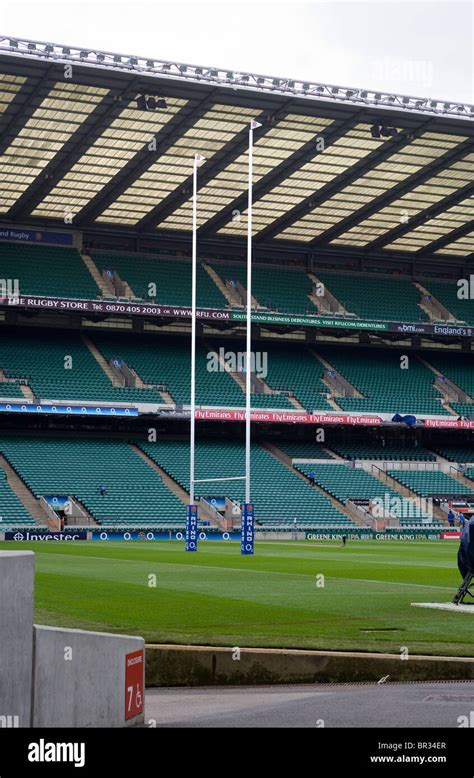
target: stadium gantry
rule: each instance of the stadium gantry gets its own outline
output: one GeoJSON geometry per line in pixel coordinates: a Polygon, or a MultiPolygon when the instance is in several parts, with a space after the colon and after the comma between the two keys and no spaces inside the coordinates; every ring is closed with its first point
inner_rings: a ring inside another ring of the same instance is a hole
{"type": "Polygon", "coordinates": [[[255,141],[254,199],[254,256],[320,256],[323,251],[336,258],[358,251],[361,263],[369,257],[417,261],[428,258],[445,262],[449,255],[462,262],[472,256],[473,220],[473,106],[222,70],[31,41],[0,37],[1,114],[0,118],[2,194],[0,202],[1,224],[26,224],[44,229],[70,223],[88,239],[114,233],[117,238],[133,240],[135,250],[150,240],[162,248],[188,246],[191,217],[190,161],[195,150],[207,157],[200,174],[199,249],[238,253],[245,239],[246,182],[245,177],[246,128],[251,117],[262,123],[255,141]]]}

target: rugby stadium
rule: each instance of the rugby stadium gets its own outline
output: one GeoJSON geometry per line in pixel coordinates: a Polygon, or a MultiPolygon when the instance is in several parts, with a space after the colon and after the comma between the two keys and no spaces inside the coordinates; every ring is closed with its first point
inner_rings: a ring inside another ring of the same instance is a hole
{"type": "Polygon", "coordinates": [[[472,105],[290,79],[0,36],[0,549],[35,552],[35,621],[46,626],[142,636],[148,645],[307,650],[468,658],[472,655],[472,617],[459,610],[413,607],[413,603],[450,603],[462,581],[456,559],[461,533],[474,515],[474,109],[472,105]],[[251,198],[249,202],[249,125],[253,132],[251,198]],[[193,266],[196,296],[193,316],[193,266]]]}

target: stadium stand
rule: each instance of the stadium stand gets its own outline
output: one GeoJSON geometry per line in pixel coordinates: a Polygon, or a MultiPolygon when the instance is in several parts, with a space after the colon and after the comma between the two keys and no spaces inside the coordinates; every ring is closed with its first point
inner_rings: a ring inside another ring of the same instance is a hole
{"type": "Polygon", "coordinates": [[[120,525],[159,527],[184,526],[185,509],[180,500],[163,483],[160,477],[125,441],[87,438],[39,438],[17,437],[0,440],[0,449],[13,468],[36,497],[44,495],[67,495],[79,500],[95,520],[105,527],[120,525]],[[101,496],[98,489],[101,484],[106,485],[107,495],[101,496]]]}
{"type": "Polygon", "coordinates": [[[434,449],[439,455],[453,462],[465,463],[468,462],[474,462],[474,448],[467,446],[441,446],[437,445],[434,449]]]}
{"type": "MultiPolygon", "coordinates": [[[[184,528],[189,477],[189,418],[182,408],[190,403],[190,316],[175,309],[191,305],[192,158],[198,149],[207,160],[199,177],[197,306],[222,310],[218,316],[198,316],[196,356],[196,406],[243,409],[245,372],[210,368],[209,357],[221,348],[244,353],[248,186],[247,131],[250,116],[259,117],[254,153],[252,294],[259,313],[252,324],[252,349],[266,353],[268,373],[254,382],[251,408],[301,412],[298,416],[263,414],[251,424],[251,491],[259,530],[352,529],[361,536],[380,528],[347,501],[397,498],[408,489],[417,496],[474,494],[474,453],[455,442],[469,443],[467,425],[457,423],[457,415],[474,419],[472,335],[467,326],[433,326],[440,316],[474,324],[474,302],[459,299],[456,280],[460,272],[468,276],[473,266],[471,215],[472,106],[370,92],[256,77],[258,89],[232,90],[243,74],[166,63],[84,50],[5,37],[0,50],[0,124],[3,134],[0,252],[0,290],[18,279],[21,296],[45,295],[93,301],[97,304],[43,305],[8,298],[0,300],[0,396],[5,480],[0,469],[0,528],[43,520],[10,468],[35,495],[73,496],[102,528],[184,528]],[[151,404],[125,416],[98,405],[151,404]],[[416,432],[391,420],[395,413],[417,415],[416,432]],[[48,413],[46,400],[92,406],[48,413]],[[328,432],[325,446],[301,440],[314,435],[316,423],[328,432]],[[437,461],[434,453],[470,466],[461,472],[437,461]],[[315,278],[326,286],[327,299],[315,297],[315,278]],[[105,305],[107,300],[138,300],[145,305],[105,305]],[[383,415],[373,420],[348,418],[345,413],[383,415]],[[60,74],[68,63],[73,64],[70,84],[60,74]],[[65,205],[74,213],[74,223],[61,219],[65,205]],[[158,432],[158,443],[144,442],[151,428],[158,432]],[[407,322],[408,327],[385,327],[380,321],[407,322]],[[304,418],[304,413],[338,414],[329,418],[304,418]],[[322,155],[315,140],[330,140],[322,155]],[[310,468],[316,471],[316,485],[307,480],[310,468]],[[401,369],[400,356],[408,357],[409,369],[401,369]],[[4,399],[29,401],[9,407],[4,399]],[[424,414],[443,417],[426,424],[424,414]],[[130,386],[120,386],[122,368],[130,386]]],[[[197,419],[196,478],[238,476],[237,482],[196,484],[197,496],[230,496],[237,504],[244,499],[244,426],[240,414],[208,413],[197,419]]],[[[428,526],[414,521],[407,505],[402,527],[428,526]]]]}
{"type": "MultiPolygon", "coordinates": [[[[191,263],[178,259],[163,259],[157,256],[143,255],[106,254],[94,252],[92,257],[98,269],[115,271],[123,282],[127,282],[137,297],[147,301],[170,305],[183,306],[191,306],[191,296],[192,270],[191,263]],[[156,295],[150,293],[150,284],[156,285],[156,295]]],[[[204,268],[202,264],[197,263],[197,304],[202,307],[217,308],[223,308],[228,307],[228,302],[204,268]]]]}
{"type": "Polygon", "coordinates": [[[0,398],[23,398],[24,396],[22,392],[19,384],[15,382],[10,381],[8,382],[0,382],[0,398]]]}
{"type": "MultiPolygon", "coordinates": [[[[401,512],[400,518],[400,526],[421,526],[425,524],[419,519],[414,519],[408,502],[400,499],[400,495],[383,482],[370,475],[366,470],[359,468],[352,469],[342,464],[318,464],[314,469],[316,482],[327,492],[344,504],[349,500],[366,500],[370,502],[377,498],[383,505],[394,499],[400,504],[401,512]]],[[[298,464],[294,466],[301,472],[308,476],[309,466],[298,464]]],[[[442,522],[434,520],[429,524],[438,525],[442,522]]]]}
{"type": "Polygon", "coordinates": [[[353,460],[371,460],[375,461],[379,460],[398,461],[435,461],[435,455],[422,447],[404,446],[400,444],[396,445],[390,444],[383,445],[380,443],[370,442],[368,443],[342,443],[332,444],[331,448],[344,459],[353,460]]]}
{"type": "Polygon", "coordinates": [[[413,492],[422,497],[427,497],[440,495],[449,497],[461,494],[474,493],[474,489],[471,489],[445,473],[439,470],[394,470],[388,470],[390,475],[413,492]]]}
{"type": "Polygon", "coordinates": [[[309,442],[299,442],[283,441],[277,441],[278,448],[293,459],[331,459],[331,453],[320,444],[309,442]]]}
{"type": "Polygon", "coordinates": [[[9,485],[4,472],[0,470],[0,531],[15,527],[21,527],[36,526],[35,520],[31,517],[9,485]]]}
{"type": "Polygon", "coordinates": [[[296,343],[281,345],[266,342],[260,347],[268,353],[268,375],[266,380],[274,389],[293,392],[296,398],[306,410],[335,410],[328,402],[326,396],[330,390],[322,381],[325,371],[323,364],[303,345],[296,343]]]}
{"type": "Polygon", "coordinates": [[[20,294],[96,299],[99,295],[100,291],[84,263],[78,250],[70,248],[61,248],[9,243],[0,243],[0,265],[3,278],[19,279],[20,294]]]}
{"type": "MultiPolygon", "coordinates": [[[[189,381],[190,347],[188,338],[91,331],[86,334],[107,361],[118,358],[135,371],[145,388],[114,386],[78,332],[30,329],[6,329],[0,344],[0,369],[9,381],[0,381],[0,397],[24,397],[17,380],[24,379],[37,399],[164,404],[159,388],[163,386],[177,404],[189,404],[189,381]],[[70,369],[65,368],[65,357],[70,357],[70,369]]],[[[441,402],[441,395],[433,384],[434,374],[411,354],[408,370],[400,369],[401,350],[338,348],[318,344],[317,351],[364,396],[360,397],[333,396],[337,405],[328,401],[331,389],[323,382],[327,369],[304,344],[263,342],[259,348],[267,354],[267,373],[265,381],[272,393],[253,393],[251,403],[254,408],[295,409],[287,394],[291,394],[306,411],[334,411],[339,406],[343,411],[362,412],[416,413],[450,415],[441,402]]],[[[245,352],[244,342],[215,340],[211,343],[198,342],[196,352],[196,399],[198,406],[243,407],[245,403],[244,387],[223,369],[211,370],[209,359],[224,344],[223,348],[245,352]]],[[[460,355],[434,355],[430,360],[464,390],[474,389],[470,366],[460,355]]],[[[468,416],[474,413],[474,405],[451,402],[451,407],[458,413],[468,416]]]]}
{"type": "Polygon", "coordinates": [[[426,360],[461,389],[474,398],[474,361],[471,355],[455,353],[442,353],[430,352],[426,360]]]}
{"type": "Polygon", "coordinates": [[[355,314],[361,318],[414,322],[427,320],[428,316],[418,304],[421,298],[420,290],[409,280],[396,277],[388,277],[384,275],[338,274],[322,271],[318,273],[318,278],[344,307],[347,311],[355,314]]]}
{"type": "Polygon", "coordinates": [[[474,403],[461,403],[454,402],[450,403],[455,412],[464,418],[470,420],[474,420],[474,403]]]}
{"type": "MultiPolygon", "coordinates": [[[[112,386],[110,380],[82,340],[80,334],[72,331],[62,330],[53,332],[45,330],[30,329],[4,332],[0,344],[0,366],[8,378],[25,378],[35,397],[41,400],[52,400],[105,401],[123,403],[142,402],[164,403],[161,395],[155,390],[129,388],[112,386]]],[[[0,387],[13,385],[0,383],[0,387]]]]}
{"type": "Polygon", "coordinates": [[[457,320],[466,322],[470,324],[474,324],[474,300],[464,299],[460,299],[458,296],[459,289],[456,283],[447,280],[443,281],[427,279],[423,279],[423,284],[450,312],[457,320]]]}
{"type": "Polygon", "coordinates": [[[338,404],[343,410],[359,412],[383,412],[407,414],[419,413],[445,415],[449,413],[441,404],[441,395],[433,385],[434,375],[427,367],[417,360],[415,355],[410,355],[408,369],[401,369],[400,358],[407,353],[399,350],[384,350],[379,348],[342,350],[329,346],[318,346],[318,350],[334,368],[344,376],[363,396],[362,398],[340,397],[336,398],[338,404]]]}
{"type": "MultiPolygon", "coordinates": [[[[106,333],[95,333],[94,340],[102,354],[108,359],[119,357],[124,360],[129,367],[133,368],[145,383],[163,385],[178,404],[189,404],[190,390],[190,340],[163,337],[146,339],[135,335],[117,335],[106,333]]],[[[245,395],[242,388],[224,369],[211,372],[208,368],[210,364],[208,354],[217,353],[218,345],[211,344],[207,346],[198,342],[196,349],[196,401],[198,405],[240,407],[245,406],[245,395]]],[[[287,408],[292,407],[284,394],[273,394],[253,393],[251,400],[253,407],[268,408],[287,408]]]]}
{"type": "MultiPolygon", "coordinates": [[[[258,444],[253,444],[251,449],[252,491],[257,518],[261,528],[278,530],[300,528],[304,529],[327,526],[339,527],[353,525],[350,519],[334,507],[328,498],[293,473],[258,444]]],[[[241,442],[213,440],[196,442],[196,479],[241,476],[244,468],[245,447],[241,442]]],[[[189,446],[187,441],[168,440],[155,443],[141,443],[140,447],[178,483],[189,492],[189,446]]],[[[240,504],[244,497],[243,482],[230,482],[224,486],[219,486],[223,493],[240,504]]],[[[196,496],[216,495],[216,485],[212,484],[196,484],[196,496]]]]}
{"type": "MultiPolygon", "coordinates": [[[[256,265],[252,267],[252,293],[260,306],[276,311],[299,314],[319,313],[309,297],[313,289],[313,283],[307,274],[303,269],[288,269],[272,266],[264,267],[256,265]]],[[[216,263],[212,266],[223,281],[238,281],[246,290],[246,266],[221,263],[216,263]]]]}

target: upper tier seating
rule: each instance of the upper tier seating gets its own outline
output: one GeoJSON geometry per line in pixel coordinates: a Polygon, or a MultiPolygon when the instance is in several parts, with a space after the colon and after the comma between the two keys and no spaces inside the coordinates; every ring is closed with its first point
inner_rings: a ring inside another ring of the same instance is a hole
{"type": "Polygon", "coordinates": [[[440,281],[428,279],[422,279],[423,285],[427,290],[445,306],[456,319],[470,324],[474,324],[474,300],[470,299],[461,299],[458,296],[459,289],[456,282],[450,281],[440,281]]]}
{"type": "Polygon", "coordinates": [[[159,475],[124,441],[118,440],[61,438],[57,439],[17,437],[0,439],[0,450],[36,497],[43,495],[66,495],[74,497],[80,501],[97,521],[106,526],[128,523],[143,526],[183,526],[185,519],[185,506],[163,483],[159,475]],[[101,496],[98,489],[101,484],[107,487],[107,495],[101,496]]]}
{"type": "MultiPolygon", "coordinates": [[[[273,526],[280,528],[284,526],[306,528],[310,526],[351,525],[351,520],[337,510],[325,496],[298,477],[257,444],[253,444],[251,450],[251,498],[255,505],[256,519],[266,528],[273,526]]],[[[239,441],[206,440],[196,442],[196,479],[243,476],[245,467],[245,446],[239,441]]],[[[189,491],[189,446],[188,441],[162,440],[155,443],[140,443],[141,448],[187,491],[189,491]]],[[[196,483],[196,496],[227,496],[239,503],[244,499],[245,491],[244,481],[196,483]]]]}
{"type": "MultiPolygon", "coordinates": [[[[65,330],[51,331],[32,329],[22,330],[2,330],[0,341],[0,367],[8,378],[28,378],[28,383],[36,398],[43,400],[74,400],[128,403],[141,401],[145,402],[164,403],[161,395],[155,390],[114,387],[77,332],[65,330]]],[[[12,384],[0,384],[0,386],[12,386],[12,384]]]]}
{"type": "Polygon", "coordinates": [[[427,321],[428,316],[418,305],[421,299],[421,292],[410,280],[374,274],[368,275],[344,273],[339,274],[322,271],[315,271],[318,278],[328,289],[347,311],[355,314],[364,319],[389,320],[405,322],[427,321]]]}
{"type": "Polygon", "coordinates": [[[0,243],[0,265],[2,278],[18,279],[21,295],[38,295],[94,299],[100,295],[100,291],[84,263],[78,249],[8,243],[0,243]]]}
{"type": "MultiPolygon", "coordinates": [[[[309,298],[314,286],[310,278],[303,269],[286,269],[269,265],[265,267],[253,265],[252,270],[252,294],[261,306],[280,312],[300,314],[312,313],[317,315],[318,311],[309,298]]],[[[223,281],[239,281],[245,290],[247,285],[246,264],[239,265],[231,264],[217,263],[212,266],[223,281]]]]}
{"type": "MultiPolygon", "coordinates": [[[[127,282],[137,297],[150,302],[179,306],[190,306],[192,301],[192,263],[178,258],[171,260],[162,258],[158,256],[136,255],[106,254],[93,252],[93,257],[95,264],[101,270],[114,270],[123,281],[127,282]],[[156,295],[150,293],[150,284],[156,284],[156,295]]],[[[196,297],[198,306],[203,307],[223,309],[228,306],[227,300],[203,267],[201,263],[197,263],[196,297]]]]}
{"type": "Polygon", "coordinates": [[[338,404],[343,410],[359,412],[381,412],[407,414],[430,414],[447,415],[448,411],[444,409],[441,403],[441,395],[434,386],[434,373],[408,351],[375,349],[345,349],[318,345],[317,349],[337,371],[341,373],[364,397],[358,398],[340,397],[336,398],[338,404]],[[400,359],[403,354],[409,356],[409,369],[402,369],[400,359]]]}

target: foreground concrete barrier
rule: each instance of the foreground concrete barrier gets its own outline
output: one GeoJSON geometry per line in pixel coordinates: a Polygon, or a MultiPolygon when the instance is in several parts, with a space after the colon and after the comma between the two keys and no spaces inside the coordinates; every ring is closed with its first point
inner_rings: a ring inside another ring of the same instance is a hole
{"type": "Polygon", "coordinates": [[[144,721],[143,697],[144,691],[144,639],[138,637],[69,629],[61,629],[34,625],[34,640],[35,667],[32,702],[34,727],[118,727],[142,725],[144,721]]]}
{"type": "Polygon", "coordinates": [[[304,651],[300,650],[264,649],[161,645],[146,645],[146,686],[194,686],[345,682],[377,682],[383,679],[394,681],[459,680],[474,679],[474,659],[414,655],[402,660],[399,655],[347,652],[304,651]]]}
{"type": "Polygon", "coordinates": [[[31,708],[30,704],[32,673],[33,613],[34,585],[34,553],[30,551],[0,551],[0,727],[30,727],[31,708]]]}
{"type": "Polygon", "coordinates": [[[33,625],[34,583],[34,553],[30,551],[0,551],[0,727],[125,727],[142,725],[144,721],[144,687],[145,655],[143,638],[121,635],[73,630],[33,625]]]}

